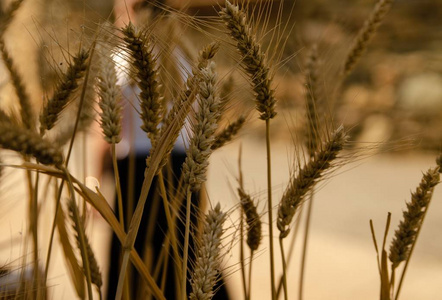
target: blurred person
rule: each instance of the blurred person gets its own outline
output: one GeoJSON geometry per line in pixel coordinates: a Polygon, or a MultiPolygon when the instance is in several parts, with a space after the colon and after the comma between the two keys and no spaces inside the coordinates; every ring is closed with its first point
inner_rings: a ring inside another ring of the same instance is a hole
{"type": "MultiPolygon", "coordinates": [[[[119,169],[123,199],[123,207],[125,218],[125,225],[126,231],[130,222],[126,216],[132,215],[143,184],[146,161],[151,145],[150,141],[141,129],[142,122],[138,115],[139,103],[137,96],[139,89],[130,83],[131,79],[124,75],[120,75],[123,98],[128,102],[124,104],[123,115],[122,139],[117,149],[119,169]],[[126,196],[131,188],[135,193],[130,197],[135,201],[132,206],[128,205],[130,199],[126,196]],[[129,174],[130,170],[134,174],[129,174]]],[[[164,244],[165,234],[167,230],[167,224],[162,201],[155,200],[156,181],[155,179],[149,193],[141,224],[138,234],[134,247],[144,261],[150,262],[152,271],[164,244]],[[146,240],[154,242],[149,244],[146,240]]],[[[149,15],[151,19],[160,12],[159,8],[148,1],[130,0],[115,0],[114,10],[116,28],[122,28],[130,22],[140,26],[139,21],[143,15],[149,15]]],[[[186,145],[188,138],[187,133],[184,128],[173,149],[170,160],[170,168],[172,176],[165,176],[173,186],[177,187],[181,172],[181,167],[186,157],[186,145]]],[[[115,296],[120,268],[121,243],[114,234],[112,241],[108,282],[107,298],[112,300],[115,296]]],[[[169,258],[169,266],[167,273],[165,295],[166,299],[175,299],[174,259],[172,253],[169,258]]],[[[145,297],[146,290],[142,288],[143,283],[134,271],[129,282],[132,299],[139,299],[145,297]]],[[[176,47],[173,54],[177,59],[176,64],[181,70],[182,75],[179,81],[185,82],[187,74],[191,73],[191,64],[185,60],[180,48],[176,47]]],[[[227,290],[221,281],[217,287],[214,299],[228,299],[227,290]]],[[[191,196],[195,207],[200,206],[199,194],[191,196]]],[[[184,223],[177,219],[178,233],[184,232],[184,223]]],[[[189,250],[189,257],[190,261],[194,260],[193,250],[189,250]]],[[[128,66],[128,62],[118,62],[117,65],[128,66]]],[[[183,236],[178,236],[179,244],[183,243],[183,236]]],[[[191,223],[196,225],[196,218],[192,217],[191,223]]],[[[187,293],[192,292],[188,281],[187,293]]],[[[181,208],[180,216],[184,213],[184,204],[181,208]]],[[[189,264],[189,276],[193,265],[189,264]]],[[[193,248],[193,241],[190,241],[190,247],[193,248]]],[[[116,208],[116,215],[118,215],[118,208],[116,208]]],[[[191,214],[195,216],[195,209],[191,214]]]]}

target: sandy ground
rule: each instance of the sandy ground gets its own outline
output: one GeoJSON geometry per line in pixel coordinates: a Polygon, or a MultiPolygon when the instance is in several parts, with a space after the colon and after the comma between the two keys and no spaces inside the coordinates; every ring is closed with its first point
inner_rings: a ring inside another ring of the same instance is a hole
{"type": "MultiPolygon", "coordinates": [[[[383,234],[387,212],[392,212],[392,221],[389,236],[390,239],[401,217],[401,213],[410,197],[410,191],[415,189],[420,180],[421,172],[433,166],[434,156],[430,154],[396,154],[378,154],[346,166],[321,183],[315,195],[306,274],[305,299],[376,299],[379,294],[379,279],[376,263],[376,257],[369,229],[369,218],[373,219],[378,240],[383,234]]],[[[442,192],[439,187],[435,194],[407,275],[401,299],[439,299],[442,294],[442,240],[440,230],[442,223],[442,192]]],[[[1,189],[3,202],[0,217],[0,265],[18,259],[23,245],[20,241],[25,227],[23,213],[26,209],[23,194],[12,189],[21,179],[21,174],[15,182],[3,185],[1,189]]],[[[221,202],[223,208],[228,211],[237,206],[237,198],[235,194],[239,141],[226,146],[214,154],[211,161],[208,184],[208,192],[211,203],[221,202]]],[[[259,211],[264,211],[266,195],[265,161],[264,142],[250,138],[245,134],[242,138],[244,180],[247,190],[260,202],[259,211]]],[[[274,203],[278,202],[289,179],[289,164],[294,160],[293,147],[275,143],[272,154],[273,166],[272,170],[274,203]]],[[[253,262],[252,299],[269,299],[269,256],[268,241],[266,236],[253,262]]],[[[50,299],[76,299],[64,269],[65,264],[58,248],[54,254],[49,283],[51,292],[50,299]]],[[[233,295],[241,295],[241,283],[238,262],[237,234],[233,243],[226,243],[227,253],[225,263],[226,282],[233,295]]],[[[108,227],[98,216],[90,220],[91,229],[90,234],[102,268],[106,273],[108,227]]],[[[290,299],[296,299],[298,289],[300,249],[296,248],[288,276],[290,299]]],[[[43,214],[41,222],[45,232],[41,238],[45,240],[49,233],[50,218],[43,214]]],[[[238,215],[233,211],[227,224],[232,234],[238,215]]],[[[281,262],[277,257],[276,262],[279,275],[281,262]]],[[[267,226],[267,215],[263,215],[263,223],[267,226]]],[[[280,252],[275,238],[275,251],[280,252]]],[[[267,237],[268,228],[264,226],[264,233],[267,237]]]]}

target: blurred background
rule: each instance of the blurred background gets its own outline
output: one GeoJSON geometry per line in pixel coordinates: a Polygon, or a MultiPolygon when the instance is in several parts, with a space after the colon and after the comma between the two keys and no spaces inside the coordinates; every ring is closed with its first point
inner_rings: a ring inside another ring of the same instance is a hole
{"type": "MultiPolygon", "coordinates": [[[[272,123],[273,177],[275,200],[280,198],[288,181],[292,164],[300,154],[295,141],[302,141],[305,124],[305,65],[309,51],[313,44],[318,45],[321,94],[335,124],[341,124],[350,129],[351,146],[348,150],[348,163],[319,185],[314,204],[306,273],[305,299],[373,299],[379,296],[379,280],[374,249],[368,223],[373,218],[379,242],[383,233],[387,212],[393,212],[389,238],[397,227],[411,193],[419,183],[422,173],[435,165],[434,160],[442,147],[442,2],[426,0],[397,0],[354,70],[338,87],[334,83],[353,39],[376,3],[371,0],[297,0],[284,2],[283,15],[279,15],[281,1],[265,2],[253,1],[248,12],[257,19],[257,6],[265,9],[271,18],[265,29],[256,25],[257,33],[275,64],[274,70],[279,114],[272,123]],[[271,38],[275,32],[282,32],[284,47],[271,38]]],[[[35,112],[39,111],[43,97],[50,92],[66,59],[66,54],[90,39],[99,23],[105,19],[116,19],[112,15],[113,1],[99,0],[40,0],[26,1],[5,36],[5,40],[23,75],[35,102],[35,112]]],[[[239,89],[233,94],[231,114],[245,110],[249,122],[235,141],[213,154],[207,187],[209,202],[220,202],[227,211],[239,203],[235,193],[238,171],[237,162],[240,144],[243,152],[243,169],[246,189],[260,201],[260,208],[263,212],[266,193],[264,127],[254,111],[247,83],[240,74],[233,74],[239,89]]],[[[442,191],[437,188],[406,277],[401,299],[439,299],[442,292],[442,237],[440,231],[442,224],[442,191]]],[[[0,215],[0,265],[17,263],[23,247],[22,233],[26,224],[26,206],[22,189],[17,188],[24,174],[7,169],[0,183],[1,210],[0,215]]],[[[75,294],[64,269],[64,263],[61,252],[57,252],[49,284],[52,299],[75,299],[75,294]]],[[[265,238],[256,259],[252,299],[269,299],[267,242],[265,238]]],[[[104,273],[107,269],[107,247],[111,231],[97,214],[90,219],[89,233],[104,273]]],[[[218,1],[190,0],[171,0],[165,4],[205,21],[217,16],[218,1]]],[[[226,260],[226,283],[233,296],[241,288],[237,263],[239,250],[228,245],[226,260]]],[[[198,30],[189,26],[183,35],[184,43],[193,54],[214,35],[228,42],[227,36],[215,29],[205,28],[211,33],[201,36],[198,30]]],[[[0,108],[16,110],[7,71],[0,64],[0,108]]],[[[219,72],[225,79],[236,63],[233,48],[220,56],[219,72]]],[[[299,274],[299,259],[293,259],[289,273],[289,291],[295,298],[299,274]]],[[[156,8],[147,5],[138,8],[141,15],[156,8]]],[[[91,130],[91,146],[100,133],[97,128],[91,130]]],[[[238,217],[234,211],[230,219],[232,229],[238,217]]],[[[50,220],[42,220],[42,226],[50,227],[50,220]]],[[[10,1],[2,1],[1,5],[6,7],[10,1]]],[[[299,246],[294,255],[300,257],[299,246]]],[[[91,162],[90,168],[92,176],[94,167],[91,162]]]]}

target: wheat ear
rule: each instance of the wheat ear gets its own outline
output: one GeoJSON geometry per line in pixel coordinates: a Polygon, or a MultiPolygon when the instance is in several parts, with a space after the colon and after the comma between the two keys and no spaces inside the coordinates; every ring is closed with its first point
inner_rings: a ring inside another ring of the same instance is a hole
{"type": "Polygon", "coordinates": [[[343,69],[343,74],[347,75],[351,72],[361,56],[366,49],[368,44],[372,38],[386,15],[390,9],[394,0],[379,0],[371,13],[369,17],[365,22],[363,26],[358,33],[352,45],[348,54],[347,54],[343,69]]]}
{"type": "Polygon", "coordinates": [[[274,91],[271,87],[272,79],[269,73],[269,68],[264,54],[259,43],[256,40],[252,27],[248,22],[246,15],[238,6],[232,4],[226,0],[225,7],[221,10],[220,14],[230,32],[231,37],[236,41],[238,49],[242,57],[241,63],[245,70],[250,76],[254,90],[256,94],[256,107],[262,120],[267,120],[276,116],[275,105],[276,107],[276,100],[274,96],[274,91]]]}
{"type": "Polygon", "coordinates": [[[222,147],[223,146],[227,143],[230,142],[243,126],[245,122],[245,118],[244,116],[240,116],[237,120],[230,124],[223,130],[219,133],[215,135],[214,141],[211,147],[212,151],[222,147]]]}
{"type": "Polygon", "coordinates": [[[87,60],[90,54],[85,50],[80,50],[78,54],[73,57],[73,62],[69,64],[67,71],[62,76],[61,82],[58,85],[52,98],[50,98],[44,106],[40,116],[40,131],[42,135],[46,130],[50,130],[55,124],[61,112],[67,105],[71,95],[77,88],[80,80],[84,75],[87,67],[87,60]]]}
{"type": "Polygon", "coordinates": [[[33,155],[41,164],[54,165],[58,167],[61,167],[64,161],[63,156],[60,151],[49,142],[27,129],[20,128],[11,123],[0,123],[0,147],[18,152],[24,155],[33,155]]]}
{"type": "Polygon", "coordinates": [[[395,232],[390,248],[389,258],[392,264],[392,269],[394,269],[403,261],[407,260],[410,254],[411,247],[415,242],[419,228],[422,224],[423,218],[432,196],[434,187],[439,183],[440,178],[439,171],[439,167],[433,169],[429,169],[423,176],[421,181],[415,192],[411,194],[411,201],[407,205],[407,211],[403,211],[403,220],[400,221],[399,227],[395,232]]]}
{"type": "Polygon", "coordinates": [[[25,128],[30,129],[34,129],[35,123],[35,119],[29,95],[26,90],[25,85],[23,81],[21,76],[15,66],[14,62],[9,54],[9,51],[7,50],[2,37],[0,35],[0,49],[3,61],[10,74],[13,86],[14,86],[20,105],[20,113],[22,122],[25,128]]]}
{"type": "Polygon", "coordinates": [[[216,93],[216,79],[217,75],[215,71],[215,64],[213,61],[208,67],[204,68],[200,71],[200,75],[201,81],[199,85],[199,97],[198,95],[199,110],[196,117],[197,119],[193,129],[194,134],[191,140],[187,153],[186,159],[183,165],[183,174],[184,182],[189,185],[192,192],[198,191],[203,183],[206,179],[206,172],[209,164],[208,160],[212,152],[211,147],[214,141],[214,134],[217,128],[217,124],[220,117],[220,100],[216,93]]]}
{"type": "MultiPolygon", "coordinates": [[[[100,269],[94,253],[91,246],[88,238],[84,230],[84,224],[79,225],[79,222],[83,222],[81,218],[77,218],[76,214],[79,213],[74,210],[78,210],[74,201],[71,200],[69,203],[69,215],[73,223],[73,228],[75,232],[75,237],[77,241],[77,245],[81,250],[81,241],[80,234],[81,236],[80,230],[83,230],[82,234],[84,237],[85,246],[87,251],[86,252],[89,263],[90,272],[91,278],[91,283],[95,285],[100,290],[103,283],[100,269]]],[[[86,270],[82,271],[86,274],[86,270]]]]}
{"type": "Polygon", "coordinates": [[[160,85],[158,81],[158,73],[156,67],[156,61],[153,55],[153,47],[149,45],[147,36],[135,28],[131,22],[122,31],[126,43],[126,47],[132,59],[132,66],[135,71],[137,79],[137,84],[141,91],[139,95],[141,112],[140,113],[143,124],[141,128],[145,131],[150,139],[154,140],[159,131],[158,126],[160,122],[161,118],[160,114],[162,110],[160,91],[159,93],[160,85]]]}
{"type": "MultiPolygon", "coordinates": [[[[166,165],[169,155],[173,148],[173,146],[179,135],[181,129],[184,125],[185,119],[188,113],[189,112],[198,92],[199,87],[198,80],[201,70],[199,69],[193,69],[192,73],[187,80],[186,86],[180,94],[177,101],[173,105],[170,112],[164,120],[163,125],[160,131],[159,136],[163,137],[167,135],[168,139],[161,139],[167,143],[164,145],[159,145],[162,143],[154,142],[151,152],[152,153],[160,146],[165,148],[158,168],[158,172],[166,165]]],[[[209,60],[213,58],[218,49],[218,43],[210,43],[203,48],[199,53],[198,60],[198,66],[202,67],[207,66],[209,60]]],[[[147,160],[147,165],[149,166],[151,159],[150,155],[147,160]]]]}
{"type": "Polygon", "coordinates": [[[305,80],[306,90],[305,94],[306,102],[307,118],[308,124],[307,129],[307,150],[310,156],[313,156],[320,143],[320,138],[319,134],[320,130],[320,125],[318,121],[318,76],[318,51],[316,43],[311,49],[307,60],[306,67],[305,80]]]}
{"type": "Polygon", "coordinates": [[[439,173],[442,173],[442,152],[436,159],[436,163],[439,167],[439,173]]]}
{"type": "Polygon", "coordinates": [[[214,294],[213,289],[217,280],[218,275],[221,262],[221,239],[223,232],[223,224],[226,219],[226,214],[221,211],[219,202],[215,207],[206,214],[205,219],[203,232],[198,250],[193,273],[191,277],[192,292],[190,294],[189,299],[194,300],[211,300],[214,294]]]}
{"type": "Polygon", "coordinates": [[[99,106],[101,110],[100,117],[100,125],[103,131],[104,137],[107,142],[111,144],[120,142],[121,138],[120,136],[121,128],[121,113],[122,107],[120,101],[120,88],[117,84],[117,78],[115,68],[115,64],[109,52],[101,61],[101,66],[98,78],[98,84],[99,106]]]}
{"type": "Polygon", "coordinates": [[[332,167],[332,162],[336,159],[338,154],[343,148],[347,138],[343,127],[342,126],[332,133],[330,140],[324,144],[322,148],[315,153],[313,157],[311,157],[305,166],[299,170],[298,174],[290,182],[283,196],[279,205],[278,211],[277,226],[280,231],[280,237],[285,238],[288,234],[291,228],[287,228],[290,224],[297,210],[302,203],[304,198],[307,193],[313,186],[323,175],[326,171],[332,167]]]}
{"type": "Polygon", "coordinates": [[[247,230],[247,239],[246,241],[250,249],[253,251],[257,250],[261,241],[262,237],[262,223],[255,204],[250,195],[244,192],[242,188],[238,188],[238,193],[240,197],[240,203],[244,214],[246,218],[247,230]]]}

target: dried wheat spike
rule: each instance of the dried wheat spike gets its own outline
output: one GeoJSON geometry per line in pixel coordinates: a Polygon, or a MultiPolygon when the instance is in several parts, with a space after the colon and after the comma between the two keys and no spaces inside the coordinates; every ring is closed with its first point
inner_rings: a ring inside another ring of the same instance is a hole
{"type": "Polygon", "coordinates": [[[428,170],[423,176],[421,181],[415,192],[411,194],[411,202],[407,203],[407,211],[403,211],[403,220],[400,221],[399,227],[396,231],[390,247],[390,251],[389,258],[392,264],[392,268],[394,269],[403,261],[407,260],[409,256],[412,244],[415,242],[419,228],[422,226],[422,222],[427,208],[432,196],[434,188],[439,182],[440,178],[439,171],[439,167],[428,170]]]}
{"type": "Polygon", "coordinates": [[[344,75],[348,75],[353,69],[355,65],[358,61],[367,47],[368,44],[374,35],[383,20],[385,16],[388,12],[394,0],[379,0],[371,13],[369,17],[365,22],[363,26],[358,33],[347,56],[344,64],[343,73],[344,75]]]}
{"type": "Polygon", "coordinates": [[[20,128],[11,123],[0,123],[0,147],[18,152],[24,155],[33,155],[40,163],[48,165],[54,165],[58,167],[61,167],[63,163],[63,156],[59,150],[50,143],[33,132],[24,128],[20,128]]]}
{"type": "Polygon", "coordinates": [[[215,136],[214,141],[211,147],[212,151],[222,147],[223,146],[228,142],[232,140],[233,138],[243,126],[245,122],[245,118],[244,116],[240,116],[236,121],[228,125],[225,129],[215,136]]]}
{"type": "Polygon", "coordinates": [[[302,203],[306,194],[323,175],[326,171],[332,167],[332,162],[336,159],[338,154],[343,148],[347,139],[343,126],[334,131],[328,142],[327,142],[312,156],[304,167],[300,169],[297,175],[291,181],[286,189],[279,205],[278,211],[277,226],[280,231],[280,237],[285,238],[288,234],[291,228],[287,228],[290,224],[297,210],[302,203]]]}
{"type": "Polygon", "coordinates": [[[192,68],[192,74],[187,78],[186,87],[183,92],[181,92],[178,98],[178,101],[175,102],[172,108],[163,123],[163,128],[166,128],[176,117],[183,104],[187,101],[189,96],[193,90],[198,90],[198,84],[200,73],[202,69],[207,67],[209,60],[213,58],[219,49],[219,43],[213,42],[203,47],[199,52],[197,59],[197,68],[192,68]]]}
{"type": "MultiPolygon", "coordinates": [[[[185,119],[193,103],[195,96],[199,89],[198,80],[200,77],[201,70],[195,70],[195,68],[187,79],[186,86],[180,94],[177,101],[173,105],[169,113],[163,122],[159,135],[160,137],[168,135],[167,145],[164,146],[165,149],[164,154],[158,168],[158,173],[166,164],[170,153],[171,153],[174,144],[179,135],[181,129],[184,125],[185,119]],[[167,131],[171,130],[170,133],[167,131]]],[[[200,51],[198,59],[198,65],[207,66],[208,62],[207,57],[213,58],[219,47],[213,47],[217,44],[211,43],[200,51]],[[205,54],[210,52],[210,55],[205,54]]],[[[151,153],[154,153],[158,147],[163,145],[158,145],[158,141],[154,141],[151,153]]],[[[147,158],[146,164],[149,166],[152,155],[147,158]]]]}
{"type": "Polygon", "coordinates": [[[8,9],[4,11],[5,10],[0,9],[0,37],[3,35],[7,27],[10,23],[15,13],[20,7],[23,1],[24,0],[15,0],[9,5],[8,9]]]}
{"type": "Polygon", "coordinates": [[[112,144],[120,142],[121,138],[120,136],[121,128],[121,113],[122,107],[120,101],[120,88],[117,84],[117,78],[115,68],[115,64],[109,52],[101,61],[101,65],[98,81],[99,105],[101,110],[100,117],[100,125],[103,131],[104,137],[107,142],[112,144]]]}
{"type": "Polygon", "coordinates": [[[86,80],[86,75],[79,83],[79,87],[82,87],[77,89],[77,93],[80,92],[76,102],[78,109],[77,107],[76,113],[80,108],[80,104],[82,105],[79,117],[77,132],[86,131],[96,119],[96,112],[97,90],[96,79],[98,76],[100,69],[102,57],[100,54],[101,48],[103,47],[101,43],[95,43],[91,46],[96,48],[90,50],[89,65],[87,83],[86,80]],[[83,91],[84,88],[84,98],[82,103],[81,101],[81,94],[83,91]]]}
{"type": "Polygon", "coordinates": [[[319,114],[318,110],[318,52],[317,45],[316,44],[311,48],[306,65],[305,81],[306,87],[306,104],[307,118],[308,124],[306,132],[307,136],[307,149],[310,156],[313,156],[318,147],[320,143],[320,138],[319,134],[320,130],[320,125],[318,121],[319,114]]]}
{"type": "Polygon", "coordinates": [[[10,74],[11,79],[14,87],[17,94],[20,105],[20,113],[22,122],[25,128],[30,129],[34,129],[35,123],[34,119],[35,119],[29,95],[26,90],[25,85],[20,74],[19,73],[14,64],[14,62],[10,56],[8,51],[5,46],[3,39],[0,36],[0,49],[2,56],[3,61],[10,74]]]}
{"type": "Polygon", "coordinates": [[[258,214],[256,205],[249,195],[244,192],[241,188],[238,188],[238,193],[240,197],[240,201],[242,209],[246,217],[247,229],[247,239],[246,241],[251,250],[253,251],[257,250],[261,241],[262,237],[262,225],[259,214],[258,214]]]}
{"type": "Polygon", "coordinates": [[[62,76],[61,82],[58,85],[52,98],[47,101],[40,115],[40,132],[43,134],[46,130],[50,130],[55,124],[60,114],[67,104],[70,99],[71,94],[77,89],[79,81],[84,75],[87,67],[87,60],[90,54],[85,50],[81,50],[77,55],[73,57],[73,62],[69,64],[67,71],[62,76]]]}
{"type": "Polygon", "coordinates": [[[216,65],[212,62],[207,68],[203,68],[200,73],[201,79],[199,86],[199,94],[198,98],[199,106],[199,110],[196,117],[196,122],[192,129],[194,134],[191,139],[189,147],[186,153],[186,159],[183,165],[183,174],[184,182],[188,184],[192,191],[196,191],[200,189],[201,184],[206,180],[206,173],[209,163],[208,159],[212,152],[211,147],[214,141],[214,135],[217,128],[217,124],[220,116],[220,100],[216,93],[215,87],[217,74],[214,69],[216,65]]]}
{"type": "Polygon", "coordinates": [[[189,296],[189,299],[194,300],[211,300],[214,294],[213,289],[218,277],[221,260],[221,239],[223,232],[223,224],[226,219],[226,214],[221,211],[219,202],[215,208],[209,211],[205,217],[205,220],[203,232],[199,246],[197,250],[197,254],[194,271],[191,277],[191,281],[192,291],[189,296]]]}
{"type": "MultiPolygon", "coordinates": [[[[86,250],[87,254],[87,258],[89,262],[89,266],[91,274],[91,282],[95,285],[100,289],[103,283],[100,269],[94,253],[91,246],[88,238],[84,230],[84,223],[80,226],[79,222],[82,222],[82,218],[77,218],[74,211],[76,209],[78,214],[78,208],[73,206],[76,206],[75,201],[71,200],[69,203],[69,215],[72,221],[73,228],[74,230],[78,248],[81,249],[81,245],[80,236],[79,230],[83,230],[83,234],[85,242],[86,250]]],[[[83,271],[85,274],[86,272],[84,269],[83,271]]]]}
{"type": "Polygon", "coordinates": [[[145,131],[150,139],[154,140],[159,131],[158,126],[161,120],[160,114],[162,110],[162,102],[159,89],[160,85],[158,81],[158,73],[156,67],[156,62],[152,54],[153,49],[149,44],[148,40],[145,34],[135,29],[136,28],[130,23],[122,30],[127,49],[132,59],[131,63],[136,73],[137,83],[141,91],[139,95],[141,112],[140,114],[143,122],[142,130],[145,131]]]}
{"type": "Polygon", "coordinates": [[[276,100],[274,96],[274,91],[271,87],[272,78],[269,73],[269,68],[260,44],[256,41],[256,37],[254,36],[252,26],[249,24],[245,13],[236,6],[226,0],[225,7],[221,10],[220,14],[230,32],[230,34],[237,43],[237,47],[242,57],[241,62],[245,70],[250,76],[254,90],[256,94],[256,107],[262,120],[267,120],[276,116],[275,105],[276,107],[276,100]]]}

